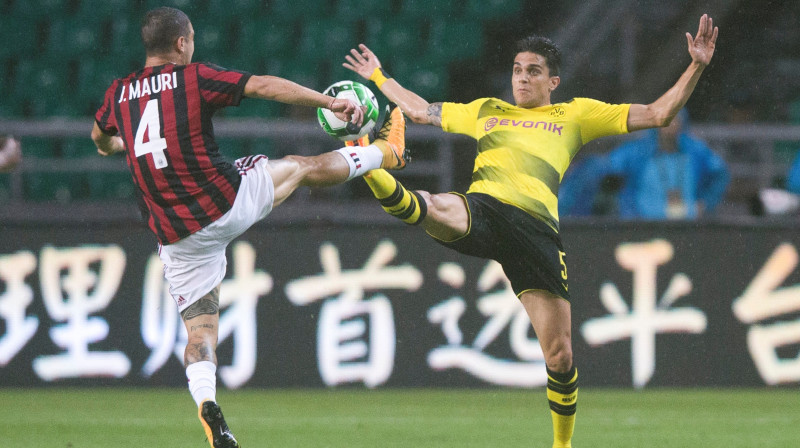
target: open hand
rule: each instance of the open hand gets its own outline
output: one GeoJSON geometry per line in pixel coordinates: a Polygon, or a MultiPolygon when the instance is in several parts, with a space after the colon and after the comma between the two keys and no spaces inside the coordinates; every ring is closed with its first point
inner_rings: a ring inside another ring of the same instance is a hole
{"type": "Polygon", "coordinates": [[[372,51],[363,44],[359,44],[359,50],[353,49],[350,50],[351,55],[345,55],[345,59],[349,62],[341,64],[346,68],[355,72],[361,76],[366,80],[368,80],[376,68],[381,67],[381,63],[372,51]]]}
{"type": "Polygon", "coordinates": [[[718,34],[718,28],[713,26],[713,19],[704,14],[700,19],[697,35],[693,39],[690,33],[686,33],[688,45],[688,50],[693,61],[704,65],[708,65],[713,55],[718,34]]]}

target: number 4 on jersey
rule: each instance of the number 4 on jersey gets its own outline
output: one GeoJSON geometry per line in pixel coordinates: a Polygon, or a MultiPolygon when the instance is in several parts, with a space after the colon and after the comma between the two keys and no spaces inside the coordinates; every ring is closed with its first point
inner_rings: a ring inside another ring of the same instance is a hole
{"type": "Polygon", "coordinates": [[[158,100],[152,99],[147,102],[138,127],[136,133],[134,147],[134,153],[136,157],[152,154],[154,163],[156,169],[161,169],[167,166],[168,164],[164,151],[167,147],[166,139],[161,137],[160,114],[158,100]],[[145,142],[145,134],[147,134],[147,141],[145,142]]]}

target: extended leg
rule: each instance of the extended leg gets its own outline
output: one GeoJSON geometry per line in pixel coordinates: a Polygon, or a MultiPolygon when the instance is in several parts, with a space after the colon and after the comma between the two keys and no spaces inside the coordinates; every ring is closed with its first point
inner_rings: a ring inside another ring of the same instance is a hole
{"type": "Polygon", "coordinates": [[[381,128],[373,144],[368,146],[348,146],[335,151],[311,157],[289,156],[269,162],[268,167],[275,189],[274,206],[279,205],[300,186],[321,187],[336,185],[380,168],[389,169],[403,169],[408,161],[408,154],[405,147],[405,121],[401,111],[396,107],[381,128]]]}
{"type": "Polygon", "coordinates": [[[450,193],[432,194],[425,191],[409,191],[386,170],[376,170],[363,177],[385,211],[406,223],[414,225],[421,224],[428,234],[436,238],[445,241],[452,241],[466,234],[469,229],[469,214],[464,198],[459,195],[450,193]]]}
{"type": "Polygon", "coordinates": [[[522,292],[520,299],[531,321],[544,353],[548,376],[547,394],[553,420],[554,436],[553,448],[570,448],[574,427],[578,390],[577,371],[573,364],[571,340],[571,311],[569,302],[549,292],[537,290],[522,292]]]}

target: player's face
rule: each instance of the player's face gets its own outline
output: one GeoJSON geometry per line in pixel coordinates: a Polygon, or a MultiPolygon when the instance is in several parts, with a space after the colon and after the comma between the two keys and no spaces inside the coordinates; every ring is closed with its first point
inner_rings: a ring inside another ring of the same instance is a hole
{"type": "Polygon", "coordinates": [[[546,61],[543,56],[530,52],[521,52],[516,55],[514,62],[512,76],[512,81],[513,95],[517,106],[528,108],[537,107],[550,104],[550,94],[559,84],[560,78],[556,76],[550,76],[546,61]]]}

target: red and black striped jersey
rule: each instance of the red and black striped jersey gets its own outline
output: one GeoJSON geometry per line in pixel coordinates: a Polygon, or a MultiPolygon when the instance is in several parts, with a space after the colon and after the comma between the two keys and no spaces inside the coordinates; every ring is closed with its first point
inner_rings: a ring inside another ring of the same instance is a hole
{"type": "Polygon", "coordinates": [[[243,72],[227,70],[209,63],[194,63],[184,66],[170,64],[145,68],[113,82],[106,92],[103,104],[94,116],[100,129],[108,135],[120,135],[125,145],[127,162],[136,186],[143,218],[162,244],[173,243],[201,229],[224,215],[231,207],[235,199],[241,180],[236,168],[221,155],[214,136],[212,117],[217,110],[227,106],[238,106],[243,96],[244,87],[251,75],[243,72]]]}

